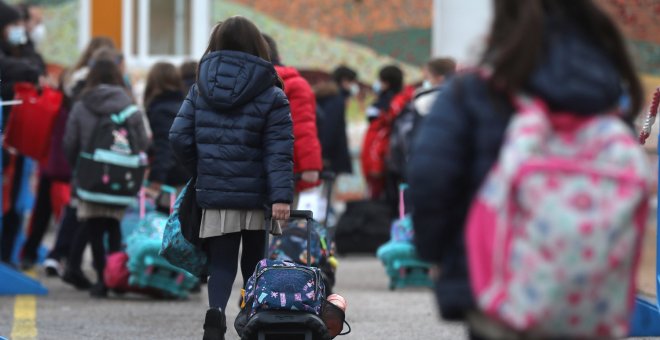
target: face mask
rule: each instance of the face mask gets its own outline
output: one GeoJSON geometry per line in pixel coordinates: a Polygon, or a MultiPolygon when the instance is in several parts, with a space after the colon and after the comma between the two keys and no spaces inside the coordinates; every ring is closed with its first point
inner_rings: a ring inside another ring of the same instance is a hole
{"type": "Polygon", "coordinates": [[[373,91],[378,94],[379,93],[381,92],[382,88],[382,83],[381,85],[380,81],[377,81],[373,83],[372,88],[373,91]]]}
{"type": "Polygon", "coordinates": [[[428,80],[424,80],[423,84],[422,85],[422,89],[425,90],[429,90],[433,88],[433,84],[428,80]]]}
{"type": "Polygon", "coordinates": [[[351,96],[356,96],[359,94],[360,90],[360,86],[356,83],[351,83],[349,91],[351,96]]]}
{"type": "Polygon", "coordinates": [[[25,28],[22,26],[13,26],[9,28],[8,36],[7,39],[9,44],[16,46],[21,45],[27,43],[27,36],[25,28]]]}
{"type": "Polygon", "coordinates": [[[34,44],[38,44],[44,40],[46,36],[46,28],[44,24],[39,24],[38,26],[34,27],[34,28],[30,33],[30,38],[34,44]]]}

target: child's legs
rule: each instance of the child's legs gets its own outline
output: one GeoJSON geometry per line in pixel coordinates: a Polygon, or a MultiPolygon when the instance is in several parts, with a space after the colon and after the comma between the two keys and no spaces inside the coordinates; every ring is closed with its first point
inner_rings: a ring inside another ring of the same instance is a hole
{"type": "Polygon", "coordinates": [[[228,302],[237,271],[238,263],[238,255],[241,237],[241,233],[232,233],[217,237],[213,237],[205,239],[206,244],[208,248],[209,262],[209,271],[208,290],[209,304],[210,308],[220,308],[224,311],[228,302]]]}
{"type": "Polygon", "coordinates": [[[265,236],[265,231],[247,231],[245,230],[241,232],[242,238],[242,246],[243,244],[241,259],[241,268],[243,279],[243,287],[247,282],[247,281],[253,273],[258,262],[264,258],[265,236]]]}
{"type": "Polygon", "coordinates": [[[117,252],[121,250],[121,244],[122,238],[120,226],[120,221],[113,219],[108,221],[107,227],[108,237],[108,254],[113,254],[111,253],[117,252]]]}
{"type": "Polygon", "coordinates": [[[103,282],[103,272],[105,268],[106,260],[106,254],[104,242],[104,234],[111,228],[113,224],[118,223],[115,219],[105,218],[90,218],[85,223],[84,228],[86,228],[89,234],[89,241],[91,245],[94,267],[97,273],[98,282],[103,282]]]}

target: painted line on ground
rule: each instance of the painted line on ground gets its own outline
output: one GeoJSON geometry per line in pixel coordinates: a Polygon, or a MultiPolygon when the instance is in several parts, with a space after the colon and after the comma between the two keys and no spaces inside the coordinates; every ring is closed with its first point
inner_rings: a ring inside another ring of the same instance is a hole
{"type": "MultiPolygon", "coordinates": [[[[10,339],[15,340],[32,340],[37,339],[38,334],[36,321],[37,313],[37,297],[34,295],[17,295],[15,299],[14,310],[14,317],[10,339]]],[[[36,270],[25,271],[25,274],[33,278],[36,278],[36,270]]]]}

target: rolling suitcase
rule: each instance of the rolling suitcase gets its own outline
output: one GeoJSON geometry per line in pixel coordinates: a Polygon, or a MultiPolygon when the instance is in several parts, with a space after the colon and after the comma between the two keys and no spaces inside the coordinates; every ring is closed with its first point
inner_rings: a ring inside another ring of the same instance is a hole
{"type": "MultiPolygon", "coordinates": [[[[332,294],[332,289],[336,280],[335,276],[337,265],[337,261],[334,256],[335,250],[334,242],[332,237],[334,233],[334,228],[329,227],[328,222],[331,208],[332,189],[334,184],[335,176],[333,172],[325,171],[321,173],[320,177],[327,189],[324,193],[325,195],[325,210],[322,224],[314,219],[308,221],[290,221],[283,229],[282,235],[273,237],[268,254],[270,259],[290,261],[303,265],[310,265],[321,269],[326,290],[326,295],[332,294]],[[311,262],[307,262],[308,254],[306,249],[311,249],[311,262]],[[308,228],[311,228],[311,237],[306,237],[308,228]],[[312,240],[311,247],[307,244],[307,239],[312,240]]],[[[300,179],[297,175],[296,179],[300,179]]]]}
{"type": "Polygon", "coordinates": [[[377,252],[377,256],[384,264],[386,272],[390,279],[389,290],[395,290],[396,288],[415,287],[433,287],[434,283],[428,274],[433,265],[419,259],[416,249],[413,243],[414,234],[411,216],[405,214],[404,191],[407,187],[405,184],[401,184],[399,194],[399,218],[392,223],[390,241],[380,247],[377,252]]]}
{"type": "MultiPolygon", "coordinates": [[[[124,239],[126,247],[125,251],[128,257],[125,266],[130,274],[128,282],[128,286],[132,287],[131,291],[144,292],[142,291],[159,292],[163,297],[178,298],[186,298],[191,290],[198,282],[197,277],[180,268],[172,265],[159,254],[161,248],[163,233],[169,216],[155,210],[148,209],[144,189],[140,192],[139,209],[139,217],[136,222],[133,217],[128,217],[135,225],[126,225],[121,229],[128,231],[124,239]]],[[[174,188],[164,187],[163,190],[171,194],[173,199],[175,192],[174,188]]]]}
{"type": "MultiPolygon", "coordinates": [[[[318,268],[305,266],[286,261],[263,259],[257,266],[255,272],[248,282],[243,293],[242,309],[235,322],[235,328],[243,340],[272,340],[276,339],[327,340],[331,339],[325,323],[320,317],[325,291],[321,272],[318,268]]],[[[305,219],[307,223],[307,263],[311,263],[311,241],[312,231],[310,226],[313,216],[312,211],[301,211],[291,210],[291,219],[305,219]]],[[[269,254],[268,232],[266,238],[265,257],[269,254]]]]}

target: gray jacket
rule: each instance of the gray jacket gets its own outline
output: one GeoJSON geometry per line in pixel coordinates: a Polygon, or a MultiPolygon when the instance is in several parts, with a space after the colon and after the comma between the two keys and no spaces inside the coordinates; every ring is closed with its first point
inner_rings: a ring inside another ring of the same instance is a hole
{"type": "MultiPolygon", "coordinates": [[[[75,103],[71,110],[66,129],[64,140],[64,151],[71,166],[75,168],[80,152],[86,148],[91,141],[92,135],[101,116],[118,113],[134,102],[123,87],[107,85],[99,85],[99,86],[87,92],[82,94],[81,99],[75,103]]],[[[127,119],[127,127],[134,138],[134,142],[138,150],[142,151],[146,151],[149,145],[149,141],[142,116],[141,114],[135,114],[127,119]]]]}

